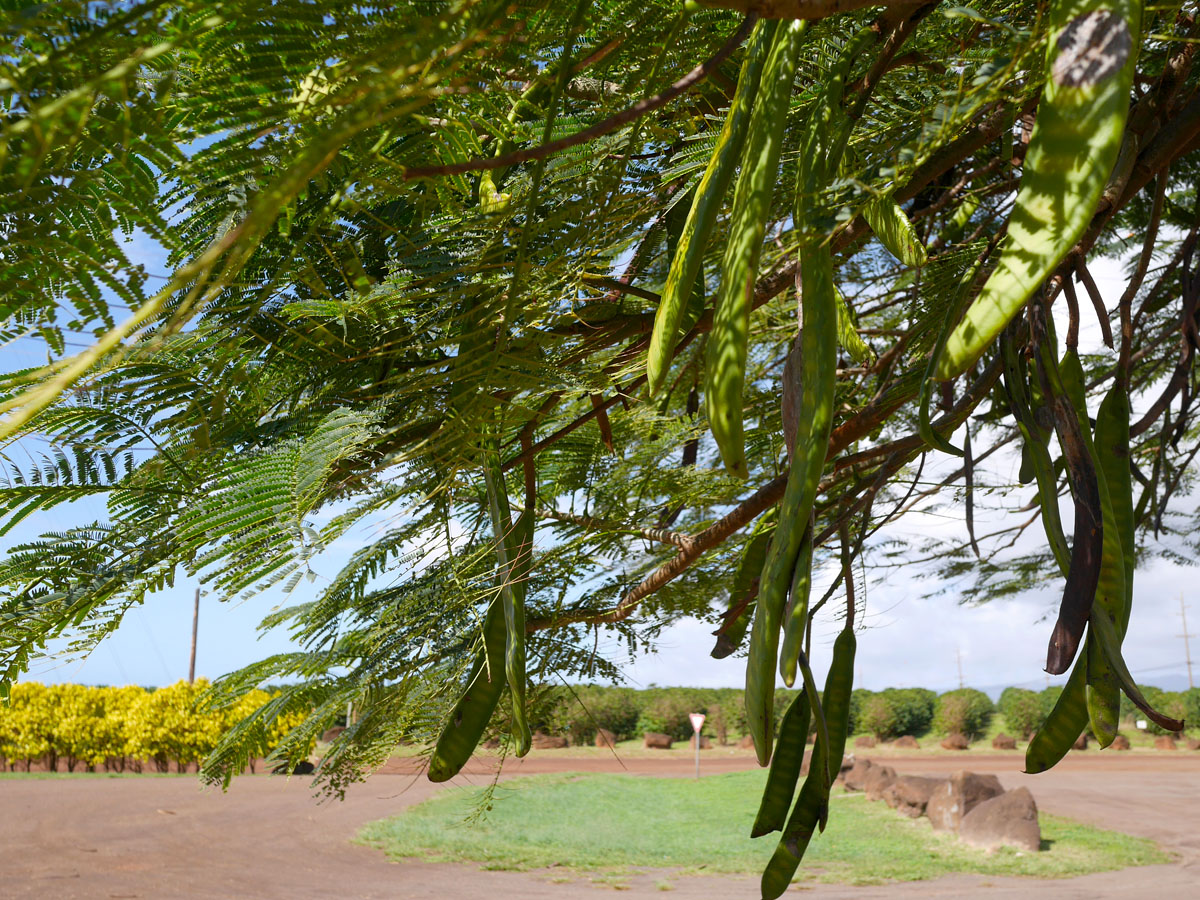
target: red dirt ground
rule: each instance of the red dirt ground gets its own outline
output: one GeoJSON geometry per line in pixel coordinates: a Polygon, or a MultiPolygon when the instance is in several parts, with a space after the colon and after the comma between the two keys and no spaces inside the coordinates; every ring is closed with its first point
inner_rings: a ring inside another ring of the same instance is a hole
{"type": "MultiPolygon", "coordinates": [[[[387,861],[381,852],[349,843],[359,827],[428,797],[438,788],[412,774],[413,760],[397,760],[383,773],[352,789],[346,802],[318,804],[303,778],[243,777],[225,794],[201,790],[194,778],[76,778],[0,780],[0,898],[28,900],[51,898],[147,898],[151,900],[312,900],[335,897],[366,900],[503,896],[525,898],[594,897],[613,889],[581,878],[570,883],[553,883],[549,872],[489,872],[465,865],[387,861]]],[[[1019,754],[976,754],[892,757],[887,761],[903,773],[946,773],[962,767],[998,774],[1007,788],[1027,783],[1043,810],[1157,840],[1179,858],[1172,864],[1051,881],[963,876],[875,888],[827,886],[793,888],[817,898],[934,898],[978,894],[990,900],[1174,897],[1200,897],[1200,754],[1123,754],[1093,752],[1076,754],[1046,775],[1022,776],[1019,754]]],[[[567,771],[602,771],[652,775],[690,775],[692,765],[689,753],[625,758],[626,770],[613,758],[568,758],[538,752],[505,768],[514,775],[567,771]]],[[[672,898],[757,898],[756,877],[670,877],[672,898]]],[[[753,766],[752,757],[718,750],[704,755],[703,770],[711,774],[753,766]]],[[[661,897],[659,872],[631,877],[622,897],[661,897]]],[[[473,763],[461,781],[481,782],[489,776],[487,761],[473,763]]]]}

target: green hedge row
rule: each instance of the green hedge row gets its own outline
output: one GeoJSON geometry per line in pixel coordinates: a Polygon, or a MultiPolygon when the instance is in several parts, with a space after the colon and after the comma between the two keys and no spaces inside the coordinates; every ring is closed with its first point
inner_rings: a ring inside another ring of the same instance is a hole
{"type": "MultiPolygon", "coordinates": [[[[706,713],[704,733],[721,743],[733,742],[747,732],[741,689],[663,688],[636,689],[587,685],[546,689],[540,696],[533,719],[534,727],[548,734],[565,735],[576,745],[592,744],[600,727],[613,732],[619,741],[638,737],[647,732],[663,732],[682,742],[692,734],[688,713],[706,713]]],[[[854,690],[851,708],[851,734],[874,734],[879,740],[892,740],[898,736],[961,733],[975,739],[987,733],[997,715],[1004,731],[1024,740],[1040,727],[1062,690],[1056,686],[1037,692],[1021,688],[1007,688],[995,704],[982,692],[968,687],[939,694],[922,688],[892,688],[881,691],[854,690]]],[[[1167,692],[1143,685],[1144,695],[1164,712],[1200,726],[1200,689],[1184,692],[1167,692]]],[[[777,721],[796,692],[783,690],[776,692],[777,721]]],[[[1129,727],[1139,717],[1130,705],[1121,710],[1129,727]]]]}

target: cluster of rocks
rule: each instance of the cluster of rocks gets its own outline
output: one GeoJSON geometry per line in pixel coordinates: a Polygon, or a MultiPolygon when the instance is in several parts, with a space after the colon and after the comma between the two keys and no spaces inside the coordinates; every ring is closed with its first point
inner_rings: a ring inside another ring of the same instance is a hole
{"type": "Polygon", "coordinates": [[[866,758],[859,758],[844,774],[843,784],[847,790],[864,792],[868,800],[883,800],[888,806],[909,817],[927,816],[934,830],[956,832],[964,842],[987,849],[1008,845],[1028,851],[1039,851],[1041,842],[1036,803],[1026,787],[1005,791],[996,776],[960,770],[947,779],[898,774],[891,766],[877,764],[866,758]]]}

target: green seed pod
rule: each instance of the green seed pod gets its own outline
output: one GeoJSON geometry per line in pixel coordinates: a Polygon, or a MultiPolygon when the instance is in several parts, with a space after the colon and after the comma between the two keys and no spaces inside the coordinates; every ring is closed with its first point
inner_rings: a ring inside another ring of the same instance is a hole
{"type": "Polygon", "coordinates": [[[803,761],[809,728],[810,707],[806,693],[801,690],[792,701],[781,720],[779,736],[772,758],[758,813],[751,832],[752,838],[783,829],[792,802],[803,761]]]}
{"type": "Polygon", "coordinates": [[[779,25],[778,21],[763,19],[756,24],[751,35],[734,96],[708,165],[697,188],[677,245],[673,250],[671,264],[656,316],[647,357],[647,380],[650,396],[654,396],[661,387],[672,360],[684,317],[691,304],[694,288],[701,276],[701,266],[708,239],[740,157],[765,61],[779,25]]]}
{"type": "Polygon", "coordinates": [[[951,380],[972,365],[1067,255],[1089,224],[1120,151],[1130,100],[1130,93],[1140,39],[1141,4],[1135,0],[1056,0],[1050,5],[1047,77],[1025,161],[1022,179],[1008,226],[1006,242],[995,270],[949,339],[936,368],[937,380],[951,380]]]}
{"type": "Polygon", "coordinates": [[[853,686],[853,670],[856,642],[852,629],[846,627],[839,635],[834,644],[833,655],[823,697],[823,706],[829,733],[828,748],[817,746],[814,750],[808,773],[776,849],[762,876],[761,887],[764,900],[775,900],[787,889],[810,840],[827,815],[830,785],[829,776],[831,765],[841,765],[849,723],[850,702],[853,686]]]}
{"type": "Polygon", "coordinates": [[[722,263],[721,282],[714,303],[713,326],[706,349],[705,382],[705,405],[711,431],[727,470],[736,477],[748,477],[742,421],[743,396],[751,311],[758,265],[777,174],[797,62],[807,22],[796,20],[781,25],[770,48],[751,118],[733,203],[728,242],[722,263]]]}

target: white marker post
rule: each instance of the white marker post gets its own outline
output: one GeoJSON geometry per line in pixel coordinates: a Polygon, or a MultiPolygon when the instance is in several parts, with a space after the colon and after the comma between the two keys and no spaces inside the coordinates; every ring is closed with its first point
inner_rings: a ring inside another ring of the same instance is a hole
{"type": "Polygon", "coordinates": [[[693,713],[688,715],[694,731],[695,757],[695,776],[698,781],[699,775],[700,751],[700,733],[706,717],[704,713],[693,713]]]}

